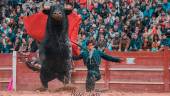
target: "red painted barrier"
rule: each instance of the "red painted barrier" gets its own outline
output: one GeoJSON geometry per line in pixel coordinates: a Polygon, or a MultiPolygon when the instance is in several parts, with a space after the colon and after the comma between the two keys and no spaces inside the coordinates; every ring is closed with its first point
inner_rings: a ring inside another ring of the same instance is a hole
{"type": "MultiPolygon", "coordinates": [[[[116,89],[122,90],[126,89],[127,90],[131,90],[158,91],[170,91],[170,69],[169,71],[170,65],[170,50],[166,49],[164,51],[156,52],[157,53],[147,52],[141,52],[143,51],[137,52],[111,52],[107,51],[106,53],[113,56],[124,58],[135,58],[134,63],[135,64],[127,64],[127,62],[121,63],[114,63],[103,60],[100,68],[102,76],[102,80],[96,83],[98,87],[108,89],[113,89],[118,90],[116,89]]],[[[18,53],[17,58],[17,90],[32,90],[41,86],[39,78],[39,73],[34,72],[27,68],[23,61],[25,57],[20,56],[18,53]]],[[[75,61],[74,64],[75,72],[72,73],[72,83],[79,85],[85,86],[86,72],[86,68],[83,64],[82,60],[78,61],[75,61]]],[[[0,65],[8,65],[12,64],[12,60],[8,60],[13,56],[11,54],[5,55],[7,54],[0,54],[0,65]]],[[[55,81],[50,83],[50,88],[57,88],[62,86],[61,82],[55,81]]],[[[6,73],[0,73],[0,78],[6,73]]]]}
{"type": "MultiPolygon", "coordinates": [[[[127,62],[119,63],[114,63],[102,60],[101,68],[103,68],[104,74],[102,74],[103,76],[102,80],[98,82],[104,81],[103,85],[106,86],[103,88],[110,89],[119,89],[119,87],[125,88],[128,90],[135,90],[139,89],[140,90],[144,90],[149,91],[153,89],[153,90],[160,91],[170,91],[170,86],[169,88],[170,80],[170,73],[169,69],[170,63],[170,51],[167,49],[163,50],[165,51],[155,52],[157,53],[143,51],[135,52],[111,52],[107,51],[106,53],[113,56],[117,57],[126,58],[126,59],[131,58],[135,58],[134,63],[135,64],[127,64],[127,62]]],[[[76,61],[74,65],[77,70],[74,74],[73,72],[73,79],[74,77],[78,78],[78,77],[82,78],[83,75],[85,79],[86,78],[85,74],[81,71],[86,69],[85,68],[82,62],[83,61],[76,61]]],[[[77,79],[80,82],[75,82],[79,84],[81,83],[84,84],[85,82],[80,81],[77,79]]]]}
{"type": "Polygon", "coordinates": [[[5,89],[7,88],[7,84],[8,84],[12,76],[12,70],[9,68],[12,68],[12,54],[0,54],[0,90],[5,89]]]}

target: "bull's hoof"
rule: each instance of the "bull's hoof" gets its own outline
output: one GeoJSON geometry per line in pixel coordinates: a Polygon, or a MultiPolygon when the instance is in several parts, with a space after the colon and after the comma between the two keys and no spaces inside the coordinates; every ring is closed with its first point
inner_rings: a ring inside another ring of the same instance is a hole
{"type": "Polygon", "coordinates": [[[47,92],[48,90],[48,88],[47,88],[42,87],[35,90],[37,92],[47,92]]]}
{"type": "Polygon", "coordinates": [[[56,92],[63,91],[67,91],[71,92],[77,90],[77,88],[72,86],[65,86],[60,88],[59,87],[56,91],[55,89],[56,92]]]}
{"type": "Polygon", "coordinates": [[[88,92],[87,91],[86,96],[100,96],[100,93],[93,91],[92,92],[88,92]]]}
{"type": "Polygon", "coordinates": [[[109,89],[95,89],[95,92],[105,92],[109,91],[109,89]]]}

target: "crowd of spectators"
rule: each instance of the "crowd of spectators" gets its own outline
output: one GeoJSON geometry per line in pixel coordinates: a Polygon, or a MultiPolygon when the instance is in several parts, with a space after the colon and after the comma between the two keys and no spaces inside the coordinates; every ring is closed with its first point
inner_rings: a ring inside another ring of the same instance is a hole
{"type": "MultiPolygon", "coordinates": [[[[95,47],[100,49],[100,50],[104,51],[104,49],[108,49],[111,51],[120,51],[124,52],[129,51],[149,51],[156,52],[162,49],[162,47],[166,46],[170,47],[170,2],[167,0],[108,0],[103,0],[106,2],[97,2],[96,0],[92,0],[93,2],[89,5],[85,7],[75,0],[73,0],[74,7],[74,11],[80,14],[82,18],[82,22],[80,28],[78,42],[81,46],[86,47],[87,40],[93,40],[95,43],[95,47]]],[[[38,49],[36,41],[32,38],[26,34],[21,16],[26,16],[31,15],[41,10],[41,1],[47,1],[45,0],[19,0],[19,2],[13,3],[9,2],[7,6],[1,6],[0,23],[0,53],[9,53],[14,50],[23,52],[28,51],[34,52],[38,49]]]]}

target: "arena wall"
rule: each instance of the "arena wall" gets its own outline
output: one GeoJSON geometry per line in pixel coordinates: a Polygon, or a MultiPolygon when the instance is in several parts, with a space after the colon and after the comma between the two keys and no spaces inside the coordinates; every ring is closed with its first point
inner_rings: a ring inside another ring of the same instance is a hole
{"type": "MultiPolygon", "coordinates": [[[[151,92],[154,91],[159,92],[170,91],[170,85],[169,87],[170,81],[170,50],[165,50],[158,52],[154,53],[150,52],[142,52],[144,51],[136,52],[111,52],[107,51],[107,53],[113,56],[124,58],[128,60],[132,59],[130,58],[134,58],[136,59],[129,61],[131,62],[115,63],[109,62],[102,60],[101,68],[100,68],[102,76],[101,80],[97,82],[97,88],[99,88],[105,90],[113,89],[114,90],[136,91],[147,91],[151,92]]],[[[27,68],[26,64],[24,64],[24,61],[26,57],[24,57],[18,53],[17,56],[17,75],[16,86],[17,90],[34,90],[37,88],[41,87],[40,81],[39,78],[39,73],[33,71],[27,68]]],[[[87,70],[82,61],[78,61],[74,62],[74,70],[72,74],[72,83],[77,86],[84,88],[85,84],[86,74],[87,70]]],[[[9,70],[1,70],[0,73],[0,90],[7,90],[7,86],[10,80],[11,75],[11,71],[9,70]],[[5,78],[7,79],[2,79],[5,78]]],[[[11,66],[12,64],[12,54],[0,54],[0,67],[1,69],[6,66],[11,66]]],[[[62,86],[62,84],[57,80],[53,80],[55,81],[50,82],[50,86],[49,88],[54,90],[62,86]]],[[[33,54],[28,57],[30,57],[35,56],[34,52],[33,54]]]]}

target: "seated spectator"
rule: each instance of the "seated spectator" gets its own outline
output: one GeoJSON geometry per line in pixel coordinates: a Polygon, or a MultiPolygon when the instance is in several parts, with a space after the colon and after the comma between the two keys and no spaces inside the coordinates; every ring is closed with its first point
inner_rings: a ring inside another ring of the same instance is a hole
{"type": "Polygon", "coordinates": [[[149,17],[149,18],[153,15],[154,9],[152,9],[148,4],[146,7],[146,11],[145,9],[144,14],[145,17],[149,17]]]}
{"type": "Polygon", "coordinates": [[[26,39],[22,38],[22,42],[19,50],[19,52],[23,53],[21,52],[26,52],[28,49],[28,45],[26,41],[26,39]]]}
{"type": "Polygon", "coordinates": [[[166,12],[170,10],[170,2],[168,0],[164,0],[163,4],[162,8],[163,6],[163,8],[166,12]]]}
{"type": "Polygon", "coordinates": [[[108,49],[111,51],[113,50],[112,45],[113,47],[113,42],[111,38],[108,38],[108,39],[106,47],[108,49]]]}
{"type": "Polygon", "coordinates": [[[107,43],[106,39],[105,39],[103,34],[101,34],[97,43],[97,46],[100,51],[104,51],[104,50],[106,47],[107,43]]]}
{"type": "Polygon", "coordinates": [[[159,36],[155,34],[153,37],[153,39],[151,51],[153,52],[157,52],[158,51],[160,47],[160,43],[159,36]]]}
{"type": "Polygon", "coordinates": [[[14,49],[15,51],[19,51],[21,45],[21,41],[19,37],[16,37],[14,45],[14,49]]]}
{"type": "Polygon", "coordinates": [[[118,51],[119,49],[120,39],[119,34],[120,33],[116,32],[114,38],[113,36],[112,44],[113,42],[112,47],[113,51],[118,51]]]}
{"type": "Polygon", "coordinates": [[[164,46],[170,47],[170,41],[165,34],[162,34],[162,36],[160,42],[160,46],[161,48],[166,47],[164,46]]]}
{"type": "Polygon", "coordinates": [[[143,37],[142,35],[143,40],[142,49],[145,51],[149,51],[151,48],[151,44],[152,40],[151,42],[151,36],[149,35],[152,35],[148,33],[148,30],[146,26],[144,29],[143,37]]]}
{"type": "Polygon", "coordinates": [[[0,53],[2,53],[3,49],[3,42],[1,38],[0,39],[0,53]]]}
{"type": "Polygon", "coordinates": [[[108,7],[106,3],[103,3],[102,9],[101,10],[100,15],[103,19],[107,18],[109,11],[108,7]]]}
{"type": "Polygon", "coordinates": [[[119,51],[127,52],[130,44],[130,38],[126,35],[128,34],[123,34],[120,40],[119,47],[119,51]]]}
{"type": "Polygon", "coordinates": [[[81,15],[83,21],[89,18],[90,16],[90,14],[87,9],[81,9],[82,12],[79,12],[81,15]]]}
{"type": "Polygon", "coordinates": [[[129,50],[133,51],[137,51],[141,50],[142,46],[142,42],[140,37],[136,34],[134,34],[136,33],[132,34],[132,38],[130,43],[129,50]]]}
{"type": "Polygon", "coordinates": [[[96,25],[94,23],[90,28],[88,34],[88,36],[92,37],[96,40],[97,40],[98,34],[98,30],[96,29],[96,25]]]}
{"type": "Polygon", "coordinates": [[[36,52],[38,49],[38,41],[37,43],[35,39],[34,41],[34,39],[30,37],[28,41],[28,51],[31,52],[36,52]]]}
{"type": "MultiPolygon", "coordinates": [[[[82,34],[80,41],[79,41],[81,46],[84,48],[88,47],[86,45],[86,44],[88,40],[88,39],[85,34],[82,34]]],[[[81,48],[81,50],[82,50],[82,49],[81,48]]]]}

